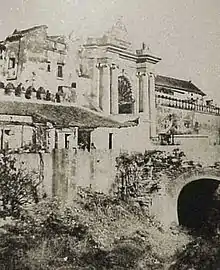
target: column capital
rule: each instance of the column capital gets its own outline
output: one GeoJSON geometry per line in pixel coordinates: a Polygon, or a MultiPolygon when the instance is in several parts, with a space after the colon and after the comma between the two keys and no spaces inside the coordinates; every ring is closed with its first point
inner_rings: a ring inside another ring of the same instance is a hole
{"type": "Polygon", "coordinates": [[[102,63],[97,63],[96,66],[96,68],[100,69],[108,67],[108,64],[102,63]]]}
{"type": "Polygon", "coordinates": [[[136,74],[137,77],[140,78],[147,75],[147,73],[146,72],[138,71],[136,74]]]}
{"type": "Polygon", "coordinates": [[[119,69],[119,65],[115,64],[116,63],[112,63],[110,64],[109,65],[110,69],[114,70],[115,69],[119,69]]]}
{"type": "Polygon", "coordinates": [[[148,76],[151,78],[155,78],[156,75],[154,73],[150,72],[149,71],[148,76]]]}
{"type": "Polygon", "coordinates": [[[119,69],[119,65],[118,65],[114,63],[100,63],[100,62],[96,64],[96,68],[100,69],[103,68],[109,68],[113,70],[115,69],[119,69]]]}

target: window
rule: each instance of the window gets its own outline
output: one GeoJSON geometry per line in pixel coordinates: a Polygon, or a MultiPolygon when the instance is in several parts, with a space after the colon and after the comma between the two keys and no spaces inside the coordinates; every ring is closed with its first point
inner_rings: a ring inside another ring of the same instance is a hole
{"type": "Polygon", "coordinates": [[[58,68],[57,77],[62,78],[63,78],[63,66],[62,65],[58,65],[58,68]]]}
{"type": "Polygon", "coordinates": [[[79,149],[87,150],[90,151],[91,139],[91,131],[83,130],[79,130],[78,135],[78,143],[79,149]]]}
{"type": "Polygon", "coordinates": [[[109,149],[111,150],[113,147],[113,133],[109,133],[109,149]]]}
{"type": "Polygon", "coordinates": [[[3,60],[3,50],[0,49],[0,59],[3,60]]]}
{"type": "Polygon", "coordinates": [[[13,57],[14,58],[9,58],[8,69],[16,68],[15,67],[15,58],[13,57]]]}
{"type": "Polygon", "coordinates": [[[65,134],[65,149],[69,149],[69,148],[70,140],[69,142],[70,136],[72,134],[65,134]]]}
{"type": "Polygon", "coordinates": [[[63,86],[58,86],[58,93],[64,93],[63,90],[63,86]]]}
{"type": "Polygon", "coordinates": [[[76,88],[76,82],[73,82],[71,85],[72,88],[76,88]]]}
{"type": "Polygon", "coordinates": [[[50,72],[51,70],[51,65],[49,63],[47,66],[47,72],[50,72]]]}

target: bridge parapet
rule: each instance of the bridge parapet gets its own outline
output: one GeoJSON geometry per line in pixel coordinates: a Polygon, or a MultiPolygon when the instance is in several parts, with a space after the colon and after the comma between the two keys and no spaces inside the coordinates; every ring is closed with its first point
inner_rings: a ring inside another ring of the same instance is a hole
{"type": "Polygon", "coordinates": [[[181,192],[184,187],[191,182],[199,180],[207,180],[207,179],[219,181],[220,185],[220,168],[213,166],[209,166],[194,170],[190,170],[172,179],[164,179],[163,187],[163,193],[158,194],[153,198],[152,205],[150,210],[151,214],[157,217],[157,219],[163,223],[165,227],[169,227],[173,224],[178,224],[178,199],[181,192]]]}
{"type": "Polygon", "coordinates": [[[217,168],[213,166],[207,166],[209,167],[204,167],[199,169],[191,170],[190,170],[176,178],[168,181],[167,180],[165,189],[167,193],[173,197],[179,196],[179,194],[184,186],[193,181],[195,181],[201,179],[212,179],[219,180],[220,182],[220,168],[217,168]]]}

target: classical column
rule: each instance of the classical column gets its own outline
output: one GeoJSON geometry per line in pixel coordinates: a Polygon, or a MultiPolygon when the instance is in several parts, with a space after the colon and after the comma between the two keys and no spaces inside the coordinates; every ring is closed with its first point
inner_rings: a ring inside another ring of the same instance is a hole
{"type": "Polygon", "coordinates": [[[106,74],[104,73],[104,69],[107,68],[107,65],[100,63],[98,63],[96,67],[97,67],[99,71],[98,74],[98,85],[97,89],[98,87],[97,96],[97,100],[99,108],[102,110],[104,109],[104,95],[106,80],[106,74]]]}
{"type": "Polygon", "coordinates": [[[143,94],[143,102],[144,108],[144,112],[149,118],[149,105],[150,107],[149,102],[149,89],[148,74],[144,72],[142,76],[142,80],[143,94]]]}
{"type": "Polygon", "coordinates": [[[137,72],[136,77],[137,77],[136,82],[136,89],[135,98],[136,96],[135,104],[134,113],[138,114],[139,113],[140,101],[140,95],[141,83],[141,79],[140,72],[137,72]]]}
{"type": "Polygon", "coordinates": [[[99,62],[96,66],[97,70],[96,68],[97,73],[96,71],[97,75],[96,73],[97,83],[96,87],[97,89],[97,98],[96,100],[98,107],[102,109],[101,99],[103,98],[100,97],[101,93],[101,89],[100,91],[101,86],[101,82],[102,84],[101,79],[102,75],[101,72],[102,74],[101,70],[102,68],[100,63],[99,62]]]}
{"type": "Polygon", "coordinates": [[[103,68],[103,87],[102,85],[103,93],[102,103],[103,105],[103,112],[107,115],[111,114],[110,113],[110,69],[109,65],[104,65],[103,68]]]}
{"type": "Polygon", "coordinates": [[[145,113],[146,115],[150,114],[148,112],[149,108],[149,104],[148,89],[148,77],[146,73],[144,72],[138,72],[137,75],[138,79],[138,83],[137,100],[136,111],[139,113],[145,113]]]}
{"type": "Polygon", "coordinates": [[[92,89],[92,96],[94,95],[96,105],[98,106],[99,104],[99,70],[98,66],[95,62],[95,61],[94,59],[93,68],[93,74],[92,89]]]}
{"type": "Polygon", "coordinates": [[[110,67],[110,102],[110,114],[118,114],[118,66],[115,64],[111,64],[110,67]]]}
{"type": "Polygon", "coordinates": [[[149,87],[148,86],[149,92],[149,112],[150,130],[150,137],[156,137],[156,112],[155,95],[155,78],[154,74],[150,73],[148,77],[149,87]]]}

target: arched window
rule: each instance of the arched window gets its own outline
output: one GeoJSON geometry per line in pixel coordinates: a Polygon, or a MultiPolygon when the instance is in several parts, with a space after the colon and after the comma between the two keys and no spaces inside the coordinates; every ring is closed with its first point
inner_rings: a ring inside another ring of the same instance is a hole
{"type": "Polygon", "coordinates": [[[130,82],[124,75],[118,77],[118,98],[119,114],[129,114],[133,113],[133,105],[134,101],[132,95],[132,90],[130,82]]]}

